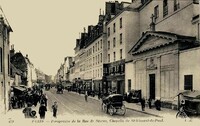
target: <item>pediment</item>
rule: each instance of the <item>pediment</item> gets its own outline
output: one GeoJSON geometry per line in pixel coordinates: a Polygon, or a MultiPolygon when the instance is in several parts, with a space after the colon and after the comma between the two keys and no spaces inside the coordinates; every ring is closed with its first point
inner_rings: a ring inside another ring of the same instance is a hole
{"type": "Polygon", "coordinates": [[[155,36],[151,36],[147,37],[144,41],[139,44],[141,45],[137,45],[139,46],[133,51],[136,52],[142,52],[155,48],[162,46],[164,46],[173,42],[173,41],[172,39],[168,39],[155,36]]]}

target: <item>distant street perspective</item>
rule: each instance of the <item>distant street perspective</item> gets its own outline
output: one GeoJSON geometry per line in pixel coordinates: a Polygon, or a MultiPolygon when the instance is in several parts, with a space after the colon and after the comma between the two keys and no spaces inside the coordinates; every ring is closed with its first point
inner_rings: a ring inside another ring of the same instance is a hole
{"type": "MultiPolygon", "coordinates": [[[[49,107],[48,109],[50,110],[52,105],[54,101],[58,101],[58,105],[59,107],[58,111],[58,115],[67,114],[84,115],[101,116],[111,117],[110,115],[105,113],[102,109],[102,103],[100,99],[99,101],[97,97],[88,97],[88,101],[86,102],[83,94],[75,93],[77,92],[72,92],[64,91],[64,93],[62,94],[57,94],[55,89],[52,89],[49,91],[44,92],[46,93],[49,99],[48,100],[49,107]]],[[[125,117],[149,117],[151,116],[140,112],[133,111],[133,110],[128,109],[127,108],[125,117]]],[[[115,115],[114,118],[120,118],[123,116],[117,115],[115,115]]]]}
{"type": "Polygon", "coordinates": [[[119,119],[118,121],[126,121],[131,123],[138,122],[163,122],[167,118],[189,122],[200,119],[200,34],[199,7],[199,0],[112,0],[70,0],[66,1],[46,0],[33,0],[28,2],[25,0],[19,0],[20,2],[9,0],[3,0],[0,4],[0,114],[12,123],[20,118],[34,122],[41,121],[57,121],[63,119],[79,119],[84,116],[90,119],[96,118],[119,119]]]}

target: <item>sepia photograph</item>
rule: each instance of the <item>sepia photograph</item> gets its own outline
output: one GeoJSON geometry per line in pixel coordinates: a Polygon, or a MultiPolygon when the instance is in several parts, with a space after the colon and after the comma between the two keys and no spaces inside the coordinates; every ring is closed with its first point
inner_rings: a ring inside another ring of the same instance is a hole
{"type": "Polygon", "coordinates": [[[74,126],[78,125],[85,126],[132,126],[134,125],[141,126],[185,125],[196,126],[200,121],[200,23],[199,19],[200,9],[199,0],[0,0],[0,123],[4,126],[20,126],[24,125],[31,126],[65,126],[63,125],[74,126]]]}

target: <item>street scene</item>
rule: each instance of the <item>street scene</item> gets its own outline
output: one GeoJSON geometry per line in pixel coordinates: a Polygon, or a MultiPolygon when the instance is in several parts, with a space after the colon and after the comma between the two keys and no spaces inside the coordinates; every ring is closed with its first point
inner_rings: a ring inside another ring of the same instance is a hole
{"type": "Polygon", "coordinates": [[[178,121],[193,123],[192,121],[200,119],[200,87],[199,83],[200,67],[200,41],[199,0],[114,0],[116,1],[103,0],[63,1],[47,0],[41,1],[37,0],[33,1],[19,0],[19,2],[14,2],[10,0],[2,0],[0,3],[0,107],[1,120],[6,119],[9,124],[15,125],[16,121],[20,123],[19,118],[33,124],[36,123],[50,123],[54,122],[75,123],[88,123],[92,124],[94,120],[100,124],[109,123],[122,123],[133,124],[137,122],[146,123],[163,123],[168,118],[178,121]],[[82,122],[76,120],[83,118],[82,122]]]}

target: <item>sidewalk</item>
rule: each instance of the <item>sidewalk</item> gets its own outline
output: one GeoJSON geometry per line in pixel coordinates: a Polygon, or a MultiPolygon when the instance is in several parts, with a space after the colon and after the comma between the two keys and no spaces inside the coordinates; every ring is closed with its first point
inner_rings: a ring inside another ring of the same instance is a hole
{"type": "MultiPolygon", "coordinates": [[[[145,108],[145,111],[143,111],[142,112],[140,103],[129,103],[125,101],[124,102],[124,103],[126,107],[126,109],[127,109],[143,113],[156,117],[164,117],[173,116],[175,117],[177,112],[178,111],[166,108],[161,108],[161,111],[156,110],[155,106],[154,108],[153,106],[152,109],[149,109],[147,105],[145,108]]],[[[99,100],[97,96],[93,97],[89,96],[88,98],[90,98],[96,100],[101,101],[101,99],[99,100]]],[[[75,92],[74,92],[70,92],[72,93],[79,94],[75,92]]],[[[84,97],[84,94],[80,94],[83,95],[84,97]]]]}
{"type": "MultiPolygon", "coordinates": [[[[20,109],[15,109],[9,110],[6,114],[2,115],[7,119],[11,118],[12,119],[25,119],[24,114],[23,112],[22,112],[24,108],[20,109]]],[[[45,115],[45,119],[52,119],[55,118],[51,115],[53,115],[51,111],[47,105],[47,111],[45,115]]],[[[38,117],[34,119],[40,119],[40,116],[38,112],[39,110],[39,102],[38,105],[36,107],[32,106],[31,109],[36,111],[36,115],[38,117]]]]}

